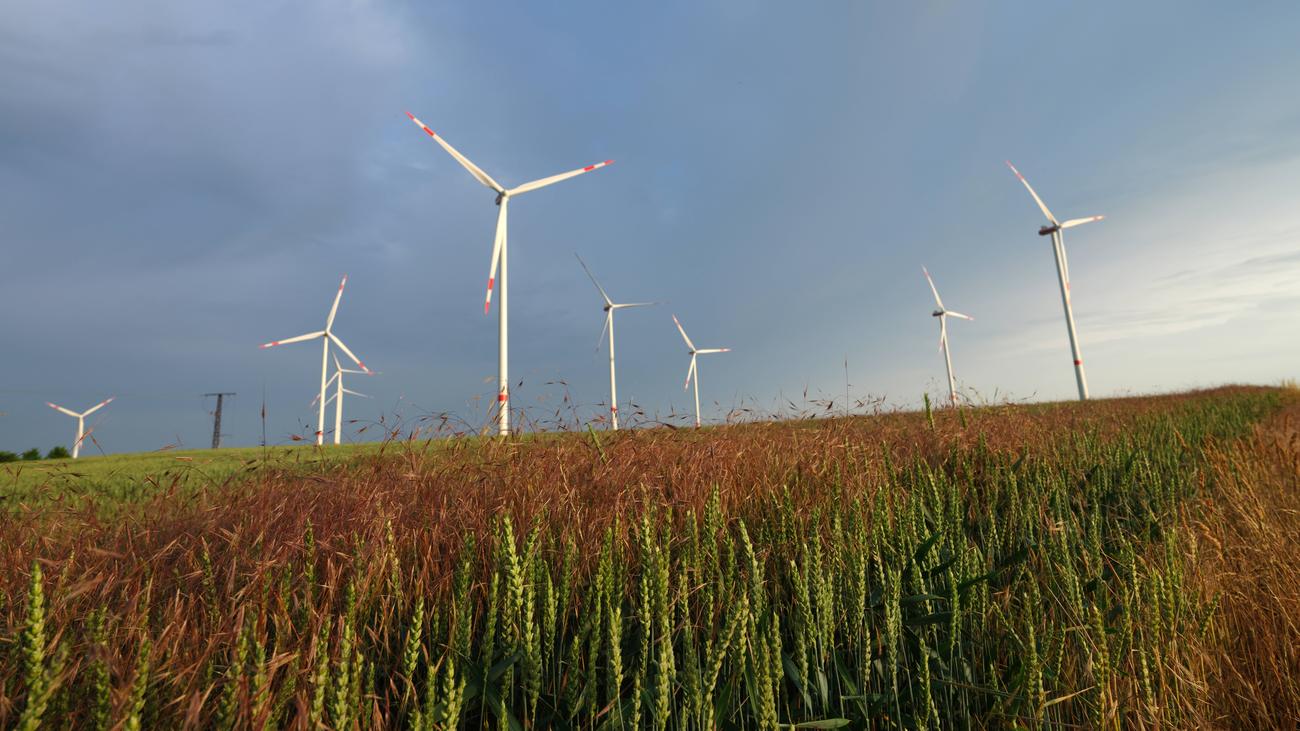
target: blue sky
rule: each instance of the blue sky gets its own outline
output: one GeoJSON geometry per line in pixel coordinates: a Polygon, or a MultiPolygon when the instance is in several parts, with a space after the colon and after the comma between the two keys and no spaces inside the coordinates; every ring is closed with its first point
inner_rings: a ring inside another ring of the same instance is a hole
{"type": "Polygon", "coordinates": [[[906,405],[943,390],[943,366],[921,266],[928,265],[948,305],[978,318],[952,324],[953,357],[961,385],[985,398],[1068,399],[1074,388],[1050,247],[1035,234],[1041,216],[1002,162],[1013,159],[1059,217],[1108,216],[1067,236],[1077,321],[1095,396],[1292,378],[1300,348],[1290,334],[1300,312],[1300,215],[1294,203],[1300,174],[1299,5],[1279,3],[857,3],[598,3],[140,2],[112,9],[97,3],[12,0],[0,8],[0,310],[7,356],[0,372],[0,450],[70,442],[74,423],[43,406],[47,399],[78,409],[117,394],[96,420],[99,445],[108,452],[208,444],[210,390],[238,391],[225,416],[228,444],[257,444],[263,388],[272,443],[309,431],[319,352],[307,345],[260,352],[258,344],[320,327],[341,274],[351,275],[335,329],[380,376],[354,384],[375,399],[349,401],[349,418],[398,424],[445,411],[479,425],[494,389],[496,326],[480,307],[495,214],[491,196],[403,116],[408,108],[506,186],[613,157],[616,165],[518,199],[511,208],[511,348],[515,403],[543,422],[560,407],[591,418],[607,394],[599,299],[572,256],[580,251],[615,299],[666,301],[619,317],[620,395],[661,416],[691,408],[681,385],[688,359],[668,315],[677,313],[698,345],[735,348],[700,361],[706,417],[717,420],[736,405],[773,410],[782,398],[838,398],[844,392],[845,359],[853,396],[906,405]]]}

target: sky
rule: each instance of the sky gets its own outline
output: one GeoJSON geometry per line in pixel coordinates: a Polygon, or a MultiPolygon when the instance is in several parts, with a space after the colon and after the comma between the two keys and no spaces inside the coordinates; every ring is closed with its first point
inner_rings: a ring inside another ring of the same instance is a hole
{"type": "Polygon", "coordinates": [[[493,197],[404,116],[408,109],[507,187],[612,157],[614,165],[514,200],[510,229],[512,402],[537,429],[598,418],[608,397],[607,355],[597,349],[603,304],[573,256],[580,253],[616,300],[664,303],[618,314],[620,411],[669,422],[691,412],[686,351],[669,317],[676,313],[698,346],[734,349],[699,361],[704,418],[716,422],[738,407],[765,414],[845,398],[907,408],[947,389],[931,296],[920,271],[928,266],[947,305],[977,318],[951,323],[952,355],[960,386],[974,402],[1072,399],[1076,390],[1050,243],[1035,234],[1043,218],[1003,161],[1013,160],[1058,217],[1107,216],[1066,235],[1076,319],[1093,396],[1120,396],[1241,382],[1272,383],[1298,375],[1300,298],[1300,96],[1292,93],[1300,62],[1300,4],[924,2],[409,3],[356,0],[97,3],[59,0],[5,0],[0,18],[0,450],[71,443],[76,423],[44,406],[48,400],[79,410],[116,395],[92,421],[91,454],[209,445],[213,391],[237,392],[224,409],[225,445],[251,445],[266,441],[278,445],[314,431],[320,350],[312,343],[260,351],[258,344],[321,328],[341,276],[350,275],[334,330],[378,375],[348,381],[372,399],[349,398],[345,442],[436,424],[481,428],[495,392],[497,317],[481,312],[495,216],[493,197]]]}

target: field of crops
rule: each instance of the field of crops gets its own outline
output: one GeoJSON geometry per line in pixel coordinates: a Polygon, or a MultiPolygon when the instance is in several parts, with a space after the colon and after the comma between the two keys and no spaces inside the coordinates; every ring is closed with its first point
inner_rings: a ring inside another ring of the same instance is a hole
{"type": "MultiPolygon", "coordinates": [[[[330,455],[319,450],[299,447],[272,447],[211,450],[168,450],[155,452],[22,462],[0,463],[0,492],[7,507],[15,511],[30,506],[46,507],[53,503],[75,505],[90,502],[109,510],[144,499],[161,491],[215,489],[266,466],[283,468],[312,465],[330,455]]],[[[358,448],[349,446],[344,448],[350,453],[358,448]]]]}
{"type": "Polygon", "coordinates": [[[1232,388],[1167,397],[737,426],[700,431],[649,430],[520,441],[450,440],[435,447],[401,442],[324,467],[266,464],[204,490],[133,492],[130,513],[109,521],[99,507],[58,500],[0,514],[0,726],[112,728],[731,728],[1288,727],[1300,719],[1300,433],[1300,395],[1284,389],[1232,388]]]}

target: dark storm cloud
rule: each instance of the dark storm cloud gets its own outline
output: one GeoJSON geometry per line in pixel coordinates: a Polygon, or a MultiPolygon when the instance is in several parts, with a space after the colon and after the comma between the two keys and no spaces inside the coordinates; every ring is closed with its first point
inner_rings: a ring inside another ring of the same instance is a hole
{"type": "Polygon", "coordinates": [[[201,5],[150,3],[123,7],[37,5],[7,11],[4,63],[0,65],[0,167],[6,200],[22,202],[7,215],[26,244],[17,253],[46,259],[49,246],[100,266],[130,271],[178,258],[232,254],[257,256],[261,245],[291,235],[302,243],[344,225],[355,212],[357,174],[367,150],[364,140],[406,45],[400,25],[363,6],[335,3],[297,5],[235,4],[223,12],[201,5]]]}
{"type": "MultiPolygon", "coordinates": [[[[1297,55],[1287,22],[1260,24],[1235,8],[1182,10],[1174,37],[1164,9],[1107,5],[1129,22],[1109,23],[1104,12],[1030,6],[704,3],[382,3],[363,0],[105,3],[11,1],[0,5],[0,321],[7,354],[0,377],[0,450],[66,441],[67,424],[40,403],[46,399],[88,405],[117,392],[97,435],[108,451],[151,448],[185,439],[201,445],[210,432],[202,392],[239,390],[226,415],[232,445],[256,443],[261,389],[268,391],[271,441],[283,441],[309,421],[320,351],[307,346],[259,351],[256,344],[320,328],[341,274],[350,273],[337,331],[381,375],[358,389],[377,397],[355,406],[357,418],[452,410],[473,424],[485,413],[496,363],[495,317],[481,314],[493,216],[492,197],[401,115],[409,107],[500,181],[516,184],[612,156],[619,164],[521,199],[511,212],[512,379],[538,419],[560,407],[587,411],[606,396],[598,302],[570,253],[580,251],[613,294],[673,303],[629,318],[620,327],[619,390],[656,413],[688,407],[681,342],[667,315],[678,313],[698,340],[736,348],[705,365],[702,401],[730,405],[803,390],[838,394],[848,359],[855,391],[917,397],[938,366],[921,263],[935,271],[946,301],[980,318],[955,335],[960,378],[979,388],[1063,396],[1073,384],[1057,366],[1065,346],[1049,253],[1031,247],[1037,212],[1000,161],[1015,158],[1055,208],[1112,215],[1081,238],[1072,266],[1083,290],[1078,313],[1085,343],[1129,339],[1099,372],[1114,388],[1159,385],[1167,373],[1139,364],[1132,339],[1199,328],[1248,314],[1262,296],[1280,311],[1296,259],[1274,243],[1279,229],[1295,225],[1288,203],[1297,133],[1295,95],[1280,94],[1297,55]],[[1151,230],[1194,213],[1175,238],[1133,228],[1156,205],[1151,230]],[[1216,221],[1245,237],[1228,253],[1213,240],[1216,221]]],[[[1271,363],[1287,363],[1253,333],[1219,330],[1220,345],[1271,363]]]]}

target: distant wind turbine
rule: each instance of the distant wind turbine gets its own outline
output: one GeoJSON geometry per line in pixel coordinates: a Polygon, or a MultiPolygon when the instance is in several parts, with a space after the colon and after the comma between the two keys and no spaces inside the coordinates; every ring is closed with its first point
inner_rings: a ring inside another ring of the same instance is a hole
{"type": "MultiPolygon", "coordinates": [[[[343,395],[348,394],[365,398],[371,398],[365,394],[353,391],[343,386],[343,374],[377,375],[374,372],[343,368],[336,356],[332,356],[336,369],[334,374],[326,383],[327,389],[330,383],[336,384],[336,392],[326,400],[326,404],[333,400],[335,407],[335,425],[333,439],[335,445],[339,445],[341,441],[341,435],[343,407],[343,395]]],[[[313,406],[319,400],[319,395],[311,401],[313,406]]]]}
{"type": "Polygon", "coordinates": [[[950,395],[950,401],[953,406],[958,405],[958,398],[947,336],[946,320],[949,316],[967,320],[974,320],[973,317],[957,312],[945,309],[934,283],[927,269],[923,266],[923,272],[934,296],[937,306],[932,315],[939,318],[940,326],[940,335],[939,346],[943,353],[945,358],[950,395]]]}
{"type": "Polygon", "coordinates": [[[407,116],[431,137],[479,182],[496,193],[496,204],[499,209],[486,293],[484,309],[485,315],[489,311],[492,294],[499,264],[500,270],[500,297],[498,321],[499,332],[498,383],[498,433],[503,436],[509,434],[508,321],[508,269],[507,214],[508,204],[511,197],[547,186],[612,164],[612,159],[597,163],[578,169],[526,183],[511,189],[502,186],[465,157],[408,111],[407,116]]]}
{"type": "Polygon", "coordinates": [[[673,320],[688,348],[688,352],[691,357],[684,388],[689,388],[694,380],[695,426],[700,428],[701,424],[699,398],[697,360],[698,355],[730,352],[730,348],[699,349],[695,347],[674,313],[673,320]]]}
{"type": "Polygon", "coordinates": [[[341,297],[348,277],[344,275],[328,315],[325,330],[313,332],[283,340],[274,341],[261,345],[262,349],[319,338],[323,341],[321,376],[320,378],[319,409],[316,436],[316,445],[323,445],[328,362],[331,341],[366,373],[371,372],[331,330],[337,313],[341,297]]]}
{"type": "MultiPolygon", "coordinates": [[[[609,335],[610,400],[611,430],[617,430],[619,426],[617,404],[617,395],[615,361],[614,316],[614,310],[650,306],[658,303],[653,302],[645,303],[614,303],[596,279],[580,256],[575,253],[576,257],[604,300],[605,320],[601,335],[602,342],[607,330],[609,335]]],[[[600,340],[596,346],[599,348],[600,340]]]]}
{"type": "Polygon", "coordinates": [[[1039,236],[1052,236],[1058,276],[1080,400],[1088,400],[1089,394],[1072,309],[1068,264],[1063,239],[1063,230],[1069,228],[1105,219],[1102,215],[1071,219],[1061,223],[1056,219],[1025,178],[1010,161],[1006,161],[1008,167],[1024,185],[1050,223],[1039,228],[1039,236]]]}
{"type": "Polygon", "coordinates": [[[113,401],[115,397],[110,397],[82,413],[78,413],[64,407],[55,404],[47,401],[47,405],[59,412],[73,417],[78,420],[77,435],[72,450],[72,459],[78,458],[81,445],[87,435],[85,429],[85,418],[113,401]]]}

